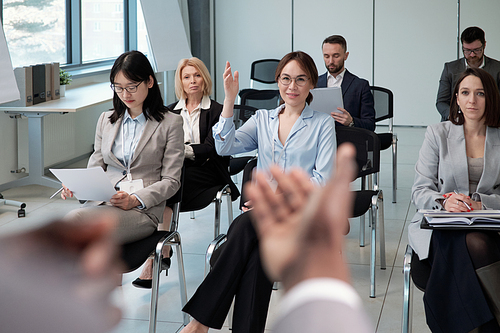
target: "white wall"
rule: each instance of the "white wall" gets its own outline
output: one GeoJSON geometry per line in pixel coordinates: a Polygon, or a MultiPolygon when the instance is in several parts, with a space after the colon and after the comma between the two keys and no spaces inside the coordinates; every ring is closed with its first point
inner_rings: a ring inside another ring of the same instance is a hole
{"type": "Polygon", "coordinates": [[[211,73],[215,83],[216,91],[216,100],[222,103],[224,99],[222,76],[225,67],[226,61],[230,61],[233,71],[238,70],[240,74],[240,89],[250,87],[250,66],[253,61],[258,59],[273,58],[280,59],[287,53],[291,51],[291,0],[254,0],[250,1],[216,0],[215,5],[215,72],[211,73]]]}
{"type": "MultiPolygon", "coordinates": [[[[213,73],[217,87],[216,99],[220,102],[224,99],[221,77],[226,60],[231,60],[233,69],[241,71],[240,89],[249,86],[250,65],[252,61],[270,57],[279,59],[293,48],[309,53],[315,61],[321,75],[325,70],[321,53],[321,41],[330,34],[340,34],[346,37],[350,54],[345,66],[353,73],[368,80],[373,84],[389,88],[395,93],[395,125],[425,126],[440,120],[435,104],[439,79],[445,62],[456,59],[457,37],[457,0],[428,0],[412,1],[390,0],[314,0],[306,1],[279,0],[271,1],[261,0],[249,1],[215,0],[216,41],[215,39],[216,73],[213,73]],[[294,8],[293,32],[291,15],[293,2],[294,8]],[[376,37],[372,43],[373,33],[376,37]]],[[[468,26],[476,25],[485,29],[487,42],[486,55],[500,60],[500,2],[496,0],[461,0],[461,31],[468,26]]]]}

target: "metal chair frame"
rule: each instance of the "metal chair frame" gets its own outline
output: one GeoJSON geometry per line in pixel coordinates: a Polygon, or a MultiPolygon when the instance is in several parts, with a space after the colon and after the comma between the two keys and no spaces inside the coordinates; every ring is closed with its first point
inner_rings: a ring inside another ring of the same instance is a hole
{"type": "Polygon", "coordinates": [[[404,276],[403,293],[402,323],[402,333],[412,333],[412,314],[413,310],[412,305],[412,297],[414,286],[411,280],[411,265],[413,250],[410,245],[407,245],[404,257],[403,272],[404,276]]]}
{"type": "Polygon", "coordinates": [[[373,95],[375,96],[374,92],[377,91],[387,94],[387,106],[388,110],[381,116],[377,114],[377,104],[374,97],[375,104],[375,108],[376,116],[375,122],[379,122],[388,119],[389,123],[389,132],[392,136],[392,142],[391,146],[392,150],[392,183],[393,187],[392,191],[393,193],[392,202],[396,204],[397,194],[397,134],[393,130],[393,109],[394,111],[393,95],[392,91],[386,88],[375,86],[370,86],[373,95]]]}

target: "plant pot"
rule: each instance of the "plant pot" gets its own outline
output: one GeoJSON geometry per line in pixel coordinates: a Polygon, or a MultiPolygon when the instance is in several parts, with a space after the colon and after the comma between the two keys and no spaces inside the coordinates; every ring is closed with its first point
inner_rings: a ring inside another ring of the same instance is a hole
{"type": "Polygon", "coordinates": [[[61,85],[60,88],[60,97],[65,97],[66,85],[61,85]]]}

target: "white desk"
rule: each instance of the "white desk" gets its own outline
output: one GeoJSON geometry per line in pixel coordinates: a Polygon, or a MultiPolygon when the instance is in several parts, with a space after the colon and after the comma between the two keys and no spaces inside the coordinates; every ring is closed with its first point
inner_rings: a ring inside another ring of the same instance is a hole
{"type": "Polygon", "coordinates": [[[27,107],[0,107],[0,111],[3,111],[8,114],[25,115],[28,119],[29,143],[29,175],[25,177],[0,185],[0,192],[7,189],[15,187],[36,184],[56,188],[61,186],[60,182],[44,176],[44,117],[49,114],[62,114],[74,112],[112,100],[113,94],[108,82],[106,83],[93,84],[72,89],[66,90],[66,96],[59,99],[50,101],[27,107]]]}

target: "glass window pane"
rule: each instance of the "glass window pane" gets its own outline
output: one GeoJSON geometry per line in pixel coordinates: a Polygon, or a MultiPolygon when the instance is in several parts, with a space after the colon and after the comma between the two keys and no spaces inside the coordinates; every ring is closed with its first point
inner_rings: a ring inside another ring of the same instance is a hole
{"type": "Polygon", "coordinates": [[[124,7],[123,0],[81,0],[82,22],[82,62],[85,63],[115,58],[124,52],[124,7]]]}
{"type": "Polygon", "coordinates": [[[145,54],[147,54],[148,50],[147,39],[147,31],[145,22],[140,1],[140,0],[137,3],[137,49],[145,54]]]}
{"type": "Polygon", "coordinates": [[[3,20],[4,29],[12,61],[13,66],[16,67],[41,63],[53,62],[66,63],[66,37],[65,0],[26,0],[23,2],[16,0],[3,0],[3,20]]]}

